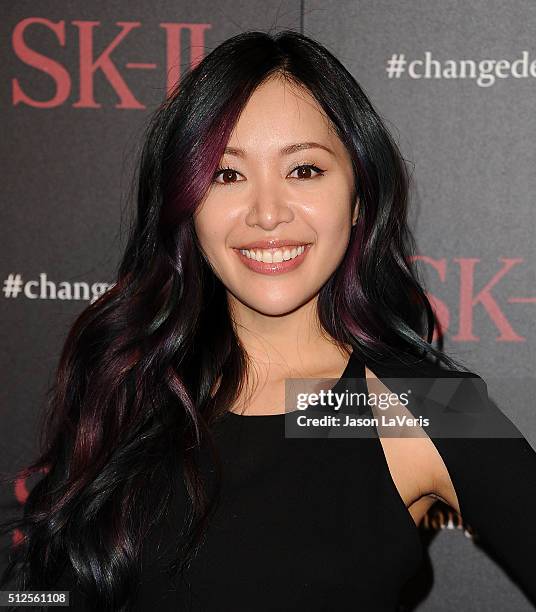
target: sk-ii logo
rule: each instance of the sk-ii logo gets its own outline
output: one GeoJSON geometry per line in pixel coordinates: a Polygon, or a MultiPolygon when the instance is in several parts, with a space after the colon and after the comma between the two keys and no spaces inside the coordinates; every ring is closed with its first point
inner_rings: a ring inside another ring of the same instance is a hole
{"type": "MultiPolygon", "coordinates": [[[[95,79],[98,72],[102,73],[117,94],[118,101],[114,106],[119,109],[146,109],[145,105],[138,99],[127,83],[125,76],[130,70],[156,70],[157,63],[132,61],[120,66],[113,60],[113,53],[120,45],[124,47],[135,35],[135,31],[142,26],[141,22],[115,22],[120,31],[111,38],[102,50],[95,51],[94,39],[102,22],[74,20],[67,26],[65,21],[54,22],[46,18],[30,17],[18,22],[12,32],[12,44],[14,53],[23,63],[47,74],[54,81],[54,93],[48,100],[41,100],[33,90],[31,80],[12,79],[12,105],[23,104],[38,108],[53,108],[67,103],[74,85],[78,85],[77,98],[71,105],[75,108],[102,108],[95,91],[95,79]],[[67,39],[72,40],[72,32],[67,37],[67,27],[73,27],[78,43],[78,55],[76,67],[78,79],[60,62],[31,47],[25,40],[25,33],[34,28],[48,28],[60,47],[65,47],[67,39]]],[[[166,49],[166,66],[162,67],[168,93],[180,79],[181,53],[182,36],[186,33],[190,48],[190,64],[193,69],[204,57],[205,32],[212,27],[206,23],[175,23],[166,22],[158,24],[161,29],[162,41],[166,49]]]]}
{"type": "MultiPolygon", "coordinates": [[[[477,267],[481,259],[477,258],[452,258],[458,267],[458,286],[455,292],[458,297],[458,303],[454,307],[458,315],[457,329],[453,331],[451,321],[451,310],[446,302],[427,292],[427,296],[444,332],[449,331],[455,334],[449,339],[455,342],[477,342],[481,339],[474,331],[474,310],[478,307],[483,308],[498,332],[495,340],[501,342],[525,342],[527,338],[517,333],[504,311],[504,299],[500,298],[501,289],[500,283],[514,267],[524,262],[524,258],[499,258],[500,267],[478,286],[475,279],[477,267]]],[[[419,261],[430,268],[430,273],[443,284],[447,283],[447,278],[452,272],[452,267],[449,271],[447,258],[437,259],[429,256],[420,255],[412,258],[412,261],[419,261]]],[[[505,299],[510,304],[536,304],[536,296],[510,296],[505,299]]],[[[433,339],[437,340],[437,331],[435,329],[433,339]]]]}

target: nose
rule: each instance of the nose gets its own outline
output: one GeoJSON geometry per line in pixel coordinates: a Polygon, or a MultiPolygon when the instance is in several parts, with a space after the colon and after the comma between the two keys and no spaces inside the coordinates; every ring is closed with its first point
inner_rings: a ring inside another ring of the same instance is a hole
{"type": "Polygon", "coordinates": [[[246,217],[246,223],[252,227],[257,226],[269,231],[274,229],[278,224],[291,222],[294,218],[294,214],[290,206],[275,194],[266,193],[257,197],[254,205],[250,208],[246,217]]]}

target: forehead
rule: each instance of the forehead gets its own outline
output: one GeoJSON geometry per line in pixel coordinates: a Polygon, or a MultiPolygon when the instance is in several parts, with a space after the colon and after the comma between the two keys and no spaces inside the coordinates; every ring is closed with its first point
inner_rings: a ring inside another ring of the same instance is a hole
{"type": "Polygon", "coordinates": [[[317,140],[341,152],[342,144],[339,140],[329,120],[315,99],[306,88],[289,82],[280,76],[275,76],[264,82],[253,92],[245,106],[229,138],[229,146],[243,147],[247,149],[262,148],[266,150],[272,144],[278,147],[291,142],[298,142],[310,140],[317,140]]]}

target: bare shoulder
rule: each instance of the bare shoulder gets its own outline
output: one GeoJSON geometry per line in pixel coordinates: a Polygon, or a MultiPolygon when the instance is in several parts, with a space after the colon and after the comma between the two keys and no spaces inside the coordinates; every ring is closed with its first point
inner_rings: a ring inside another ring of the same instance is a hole
{"type": "MultiPolygon", "coordinates": [[[[460,514],[460,510],[457,496],[447,468],[440,454],[432,440],[421,427],[407,427],[401,426],[393,436],[392,427],[389,436],[382,436],[382,430],[378,431],[390,472],[397,487],[408,508],[413,505],[417,505],[428,508],[432,502],[438,499],[446,503],[460,514]]],[[[368,391],[376,393],[388,393],[392,391],[366,366],[365,371],[368,391]]],[[[404,406],[399,404],[388,409],[395,415],[404,415],[410,418],[414,415],[404,406]]],[[[374,417],[378,415],[373,409],[374,417]]]]}

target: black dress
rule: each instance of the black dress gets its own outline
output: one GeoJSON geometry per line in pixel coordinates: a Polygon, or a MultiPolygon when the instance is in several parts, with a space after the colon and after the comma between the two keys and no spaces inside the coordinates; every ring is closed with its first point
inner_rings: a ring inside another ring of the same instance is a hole
{"type": "MultiPolygon", "coordinates": [[[[200,550],[187,572],[171,580],[164,570],[178,540],[176,535],[183,516],[186,492],[179,474],[176,481],[172,512],[144,544],[143,573],[135,611],[278,612],[310,612],[345,610],[392,612],[398,609],[399,594],[407,581],[418,572],[424,556],[420,534],[392,478],[375,426],[360,428],[360,437],[339,435],[316,437],[290,437],[285,434],[285,423],[293,414],[245,416],[229,413],[215,427],[214,433],[223,462],[223,486],[221,500],[200,550]]],[[[485,398],[457,384],[448,391],[448,418],[462,416],[486,404],[487,416],[510,432],[511,437],[443,437],[437,423],[430,436],[446,465],[458,497],[462,517],[532,601],[536,597],[536,452],[502,412],[488,404],[484,381],[473,373],[451,373],[426,360],[415,368],[400,361],[386,361],[367,365],[390,390],[407,389],[407,380],[415,376],[434,384],[441,378],[482,382],[485,398]]],[[[340,390],[352,378],[351,390],[366,391],[364,362],[354,353],[333,391],[340,390]]],[[[71,571],[67,570],[55,589],[71,590],[71,610],[86,610],[71,571]]],[[[428,386],[428,402],[407,405],[414,415],[434,415],[440,411],[437,393],[428,386]]]]}

